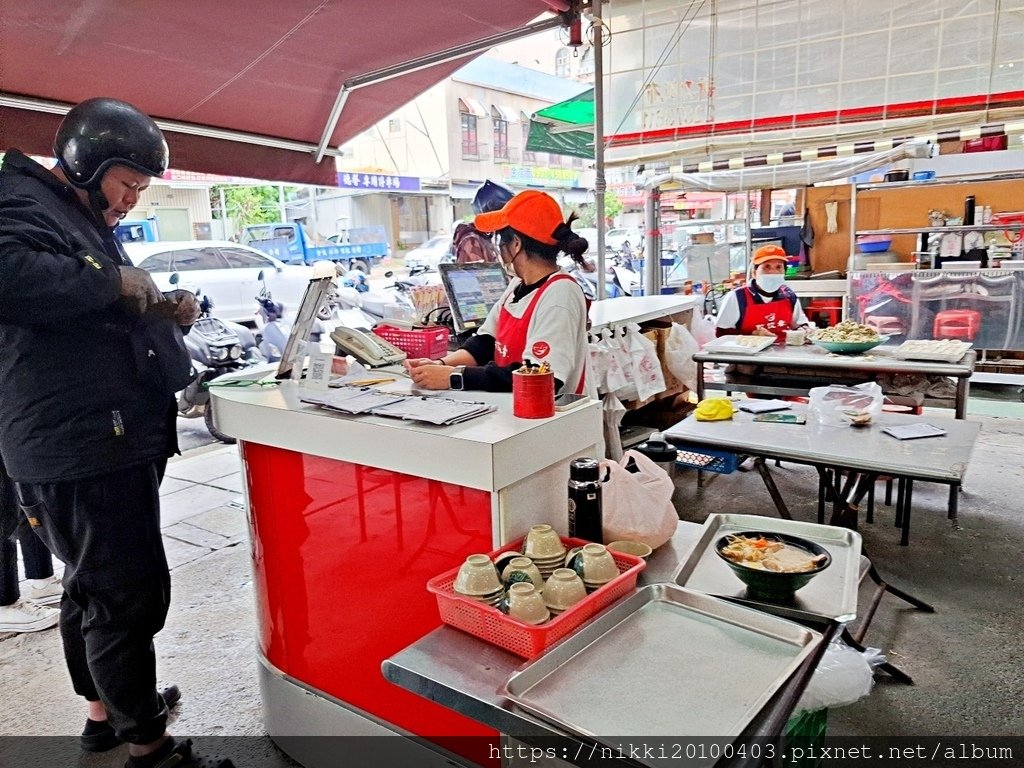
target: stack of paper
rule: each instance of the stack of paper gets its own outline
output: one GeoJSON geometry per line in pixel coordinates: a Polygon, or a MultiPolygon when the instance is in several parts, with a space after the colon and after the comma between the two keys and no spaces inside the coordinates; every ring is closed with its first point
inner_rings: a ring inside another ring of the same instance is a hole
{"type": "Polygon", "coordinates": [[[441,397],[408,397],[399,402],[392,403],[372,410],[374,415],[385,416],[442,425],[459,423],[496,410],[495,406],[477,402],[470,402],[441,397]]]}
{"type": "Polygon", "coordinates": [[[409,396],[384,392],[366,387],[342,387],[324,392],[307,391],[300,394],[301,401],[349,414],[369,414],[442,425],[459,423],[496,410],[495,406],[477,402],[471,402],[436,396],[409,396]]]}

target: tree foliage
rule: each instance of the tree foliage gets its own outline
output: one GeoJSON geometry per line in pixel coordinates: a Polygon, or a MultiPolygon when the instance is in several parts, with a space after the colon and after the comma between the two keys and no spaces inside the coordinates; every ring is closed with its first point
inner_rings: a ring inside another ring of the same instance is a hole
{"type": "Polygon", "coordinates": [[[271,185],[245,186],[232,185],[216,185],[210,188],[210,200],[215,218],[220,218],[225,213],[221,207],[221,189],[224,193],[224,205],[227,218],[232,219],[239,228],[251,225],[280,221],[281,214],[278,196],[278,187],[271,185]]]}
{"type": "MultiPolygon", "coordinates": [[[[607,221],[610,227],[614,219],[623,209],[622,202],[614,191],[606,188],[604,200],[606,223],[607,221]]],[[[580,227],[596,227],[596,208],[591,205],[581,206],[577,211],[579,224],[580,227]]]]}

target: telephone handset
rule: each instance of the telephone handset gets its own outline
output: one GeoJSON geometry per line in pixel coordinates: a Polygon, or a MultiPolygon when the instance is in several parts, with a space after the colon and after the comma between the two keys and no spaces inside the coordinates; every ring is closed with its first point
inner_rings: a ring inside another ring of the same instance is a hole
{"type": "Polygon", "coordinates": [[[407,354],[372,332],[366,332],[338,325],[331,333],[331,338],[337,346],[339,352],[352,355],[365,365],[371,367],[377,367],[400,362],[407,358],[407,354]]]}

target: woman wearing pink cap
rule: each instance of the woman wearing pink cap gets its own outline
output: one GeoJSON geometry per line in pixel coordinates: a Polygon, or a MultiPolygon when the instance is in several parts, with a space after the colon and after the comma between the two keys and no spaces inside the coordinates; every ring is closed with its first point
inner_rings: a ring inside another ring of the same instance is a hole
{"type": "Polygon", "coordinates": [[[754,277],[750,285],[737,288],[725,296],[716,321],[717,336],[736,335],[776,336],[776,343],[784,343],[786,331],[810,325],[794,292],[786,286],[784,276],[788,256],[780,246],[768,245],[757,249],[753,254],[754,277]]]}

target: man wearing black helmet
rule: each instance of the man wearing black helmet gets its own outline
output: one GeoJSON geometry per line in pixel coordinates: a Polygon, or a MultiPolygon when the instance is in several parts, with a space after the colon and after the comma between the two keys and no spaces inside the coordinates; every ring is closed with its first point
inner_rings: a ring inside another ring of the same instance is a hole
{"type": "MultiPolygon", "coordinates": [[[[456,263],[495,262],[499,259],[498,250],[492,239],[491,233],[480,232],[472,222],[458,224],[454,232],[452,248],[456,263]]],[[[512,191],[499,184],[486,180],[477,190],[472,203],[472,209],[476,215],[501,209],[513,196],[512,191]]]]}
{"type": "Polygon", "coordinates": [[[75,691],[88,701],[88,719],[81,740],[83,748],[100,752],[128,742],[129,766],[194,765],[189,742],[177,743],[166,732],[167,709],[180,698],[176,686],[157,692],[153,637],[163,626],[169,605],[170,579],[159,526],[159,485],[168,456],[177,451],[174,392],[188,382],[190,363],[181,335],[199,316],[196,297],[187,291],[160,292],[146,271],[131,266],[112,228],[130,212],[153,177],[162,175],[168,166],[168,149],[157,123],[131,105],[112,99],[90,99],[74,107],[60,124],[54,144],[57,165],[48,170],[15,149],[6,154],[0,176],[0,349],[0,380],[5,381],[0,406],[0,456],[15,484],[19,502],[34,530],[65,565],[60,624],[67,664],[75,691]]]}

